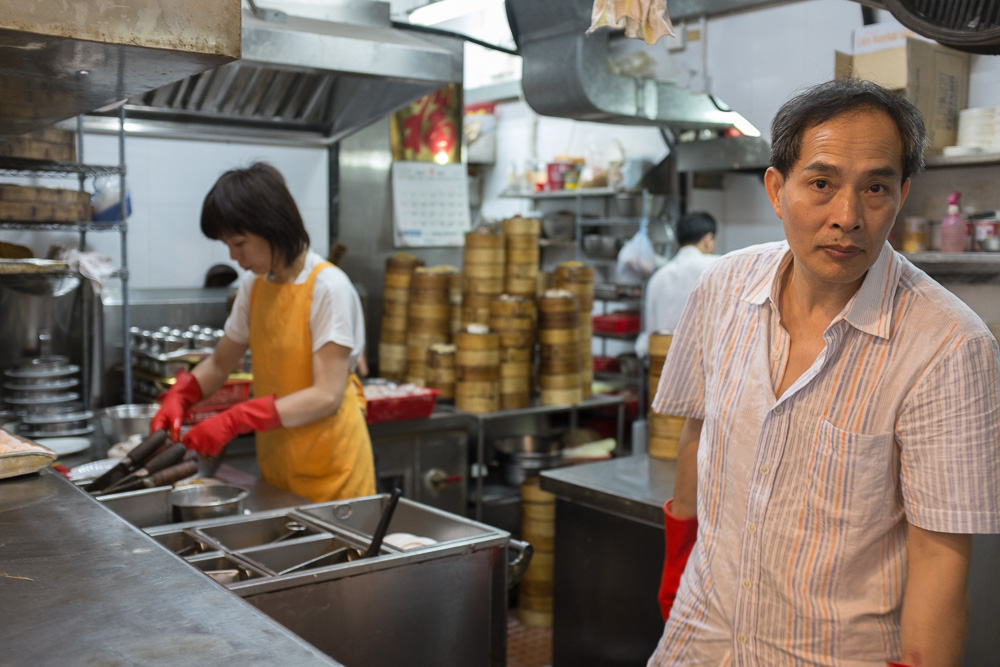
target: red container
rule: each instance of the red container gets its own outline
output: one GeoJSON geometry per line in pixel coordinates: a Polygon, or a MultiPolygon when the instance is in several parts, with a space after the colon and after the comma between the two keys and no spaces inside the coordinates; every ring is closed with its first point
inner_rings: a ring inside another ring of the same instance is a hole
{"type": "Polygon", "coordinates": [[[423,388],[418,391],[402,396],[394,396],[368,399],[367,406],[366,420],[368,424],[426,418],[432,414],[440,391],[436,389],[423,388]]]}
{"type": "Polygon", "coordinates": [[[640,331],[640,316],[638,312],[626,311],[622,311],[606,315],[593,316],[592,321],[593,331],[599,333],[625,335],[638,334],[640,331]]]}
{"type": "Polygon", "coordinates": [[[620,367],[620,363],[618,357],[609,357],[595,356],[593,359],[593,369],[595,373],[614,373],[619,371],[620,367]]]}

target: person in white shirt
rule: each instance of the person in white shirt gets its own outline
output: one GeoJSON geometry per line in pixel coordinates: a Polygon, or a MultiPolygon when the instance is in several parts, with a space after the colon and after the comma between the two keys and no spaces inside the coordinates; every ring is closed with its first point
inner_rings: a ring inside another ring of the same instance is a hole
{"type": "Polygon", "coordinates": [[[716,245],[717,222],[714,217],[705,212],[692,212],[681,217],[676,226],[676,235],[680,248],[673,258],[653,274],[648,281],[645,292],[644,319],[643,331],[636,342],[635,349],[638,356],[644,358],[648,356],[648,337],[651,332],[674,329],[677,325],[689,296],[702,273],[719,256],[714,253],[716,245]]]}

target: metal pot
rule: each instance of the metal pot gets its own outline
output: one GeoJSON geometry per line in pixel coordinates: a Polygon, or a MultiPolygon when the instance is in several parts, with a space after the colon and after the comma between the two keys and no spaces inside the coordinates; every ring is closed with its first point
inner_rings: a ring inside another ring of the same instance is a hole
{"type": "Polygon", "coordinates": [[[173,489],[170,495],[172,510],[173,520],[177,522],[186,522],[242,514],[245,500],[248,494],[246,490],[239,487],[226,485],[199,485],[173,489]]]}

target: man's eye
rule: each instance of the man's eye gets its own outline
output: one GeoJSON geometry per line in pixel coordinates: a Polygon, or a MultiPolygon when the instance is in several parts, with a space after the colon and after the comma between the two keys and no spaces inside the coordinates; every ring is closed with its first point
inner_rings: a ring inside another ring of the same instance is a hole
{"type": "Polygon", "coordinates": [[[871,190],[873,193],[880,194],[887,192],[887,188],[881,184],[874,184],[871,186],[871,190]]]}
{"type": "Polygon", "coordinates": [[[814,187],[821,189],[827,189],[829,185],[828,181],[822,179],[818,179],[820,180],[814,181],[814,187]]]}

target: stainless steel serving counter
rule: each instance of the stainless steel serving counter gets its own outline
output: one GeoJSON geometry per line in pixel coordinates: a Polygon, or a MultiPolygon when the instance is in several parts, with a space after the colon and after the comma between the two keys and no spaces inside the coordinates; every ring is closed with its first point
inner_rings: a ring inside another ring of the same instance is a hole
{"type": "Polygon", "coordinates": [[[0,665],[228,665],[340,665],[167,550],[152,538],[126,522],[52,470],[0,481],[0,625],[0,665]]]}

